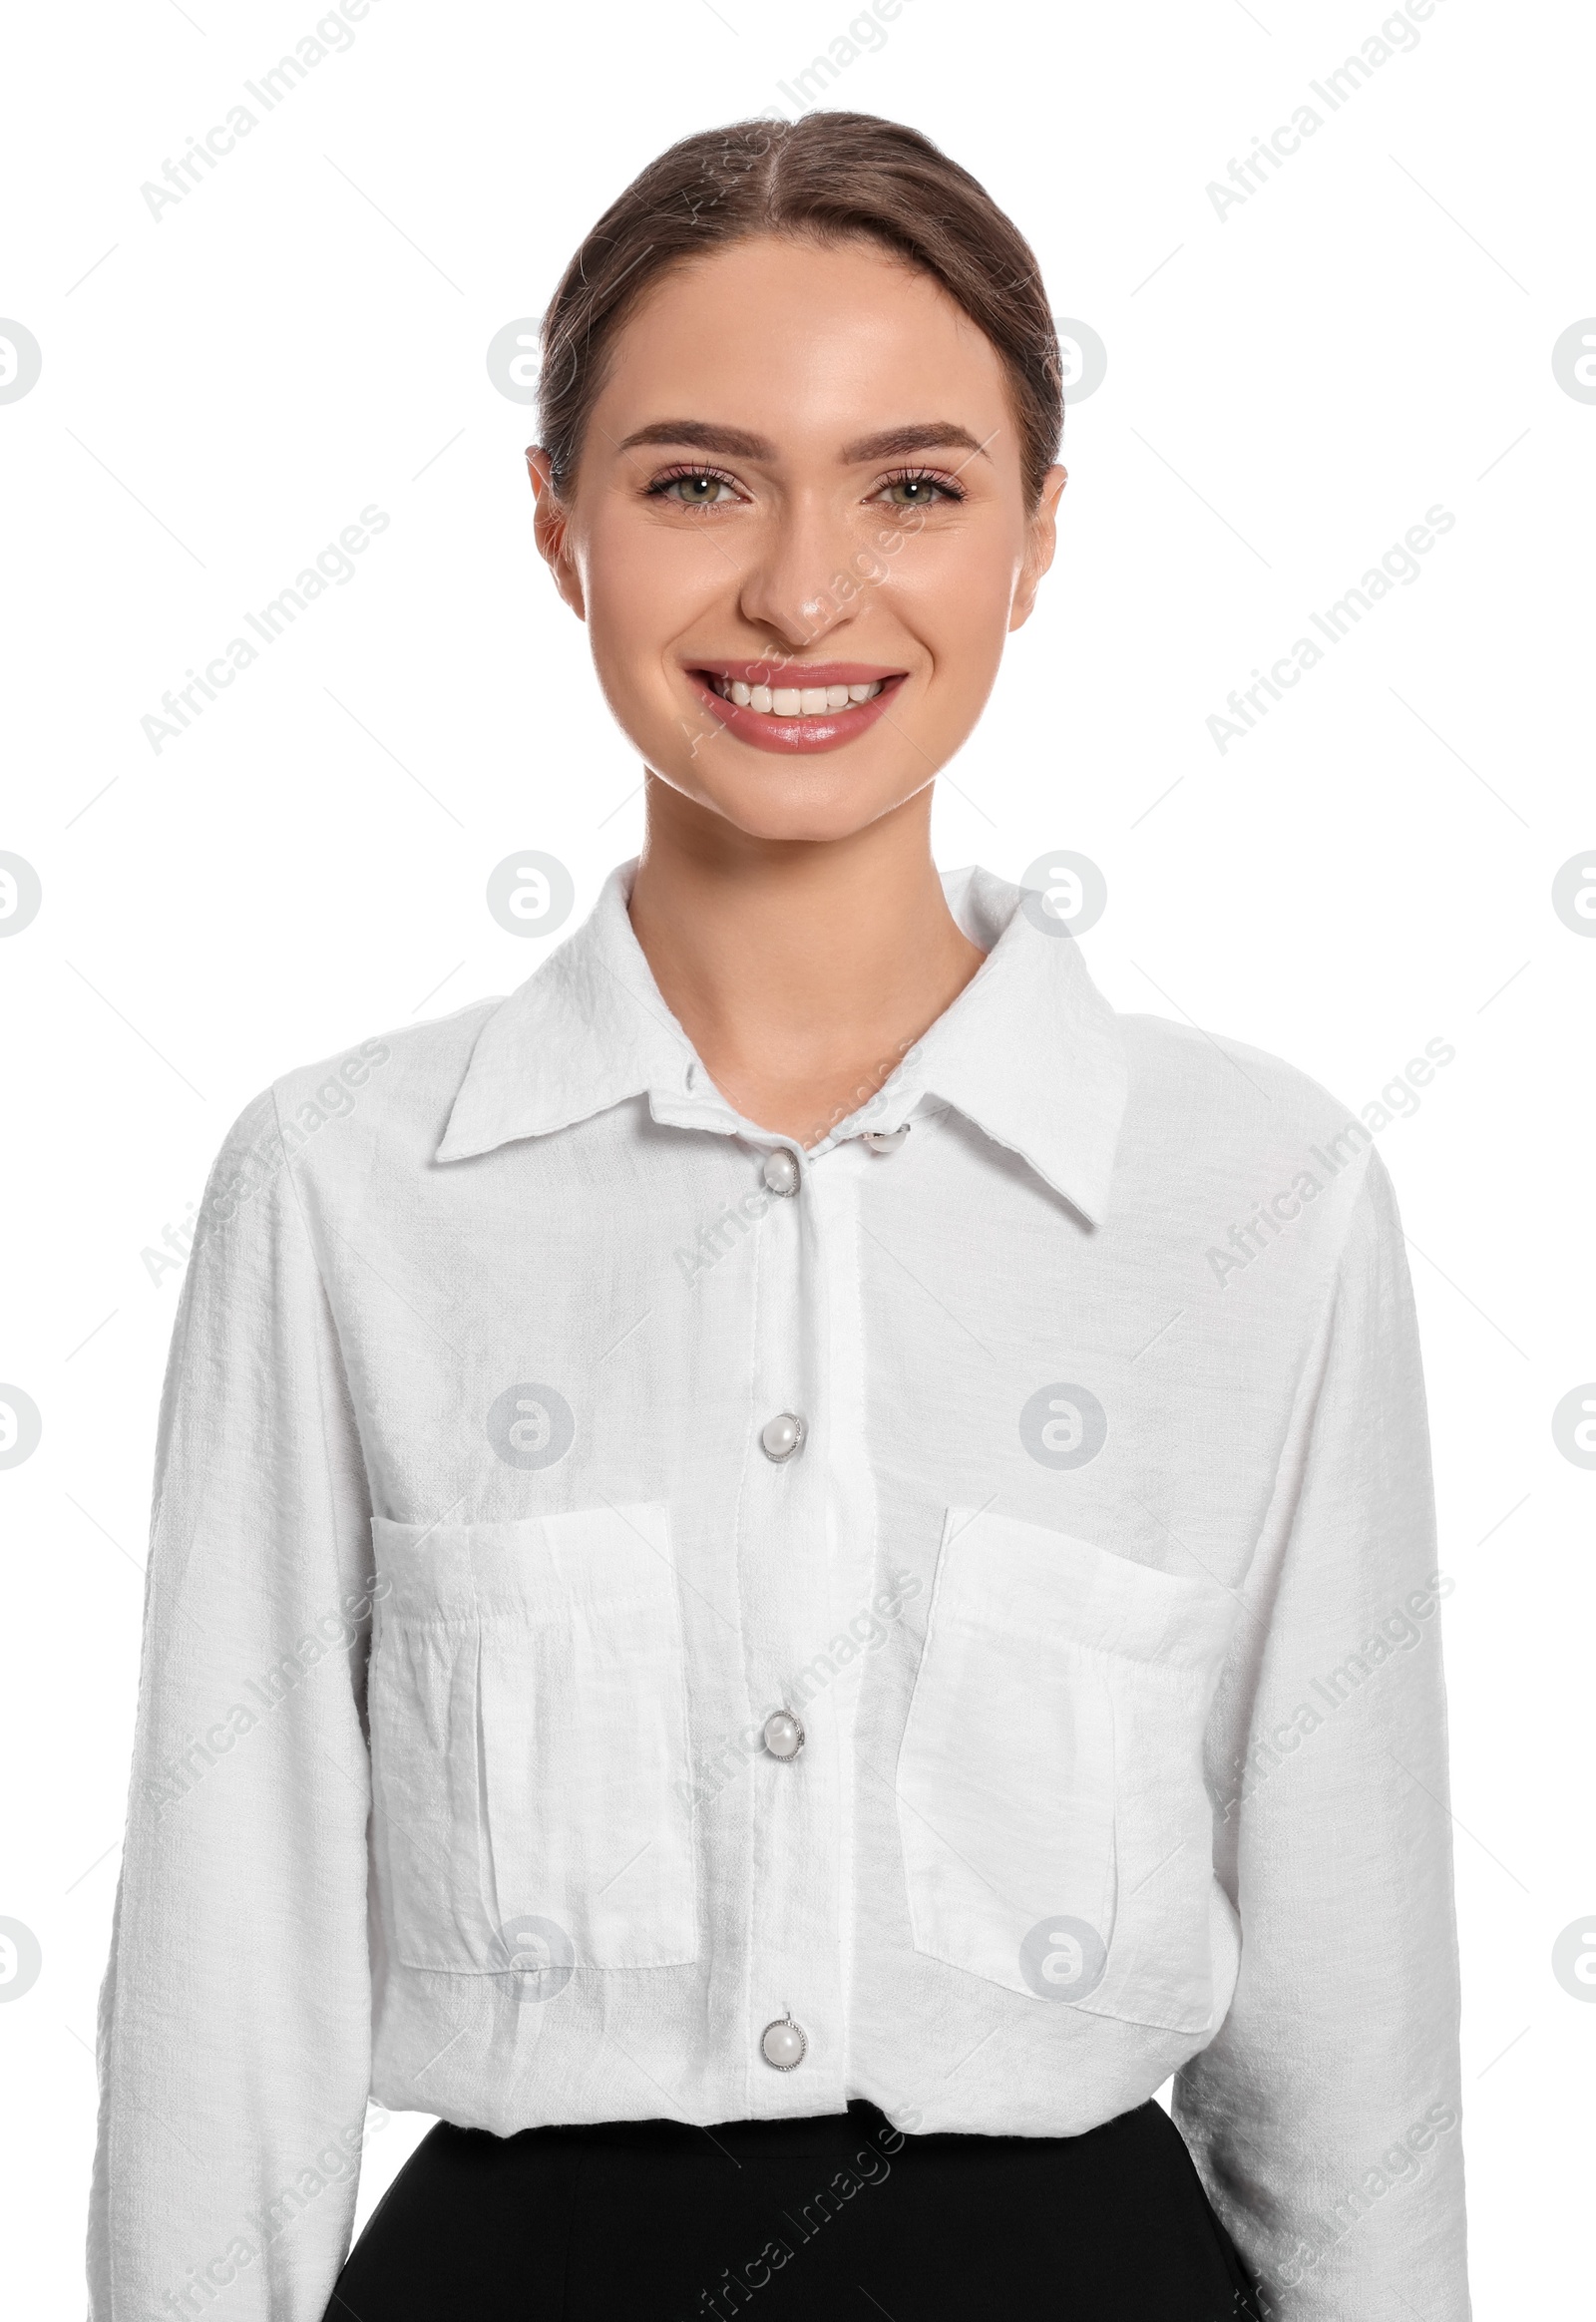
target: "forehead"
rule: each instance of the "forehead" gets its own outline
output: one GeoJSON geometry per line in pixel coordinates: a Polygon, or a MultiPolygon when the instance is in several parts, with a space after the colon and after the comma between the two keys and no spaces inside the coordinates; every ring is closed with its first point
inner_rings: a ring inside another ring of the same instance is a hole
{"type": "Polygon", "coordinates": [[[998,430],[992,454],[1018,461],[1002,363],[991,341],[935,279],[868,239],[825,244],[783,236],[744,238],[672,268],[655,282],[617,334],[594,418],[612,441],[662,416],[718,418],[769,437],[781,447],[825,446],[936,412],[984,437],[998,430]]]}

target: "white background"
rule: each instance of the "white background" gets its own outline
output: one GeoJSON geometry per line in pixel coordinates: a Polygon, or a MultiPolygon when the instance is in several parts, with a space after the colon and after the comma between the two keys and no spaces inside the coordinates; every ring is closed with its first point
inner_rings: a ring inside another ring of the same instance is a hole
{"type": "MultiPolygon", "coordinates": [[[[1589,106],[1596,28],[1574,5],[1449,0],[1334,114],[1308,90],[1381,26],[1379,1],[1177,0],[1095,9],[907,0],[883,47],[842,72],[830,100],[921,126],[980,176],[1035,242],[1056,313],[1089,321],[1109,350],[1105,383],[1070,416],[1060,562],[937,812],[938,859],[1016,875],[1047,848],[1072,847],[1102,866],[1110,901],[1084,952],[1110,998],[1282,1051],[1359,1110],[1436,1036],[1456,1047],[1412,1114],[1380,1132],[1411,1239],[1437,1458],[1465,2001],[1464,2096],[1476,2313],[1490,2322],[1581,2304],[1596,2015],[1553,1978],[1553,1939],[1596,1902],[1589,1829],[1592,1473],[1555,1449],[1550,1412],[1596,1369],[1590,1290],[1591,997],[1596,952],[1552,912],[1553,874],[1595,838],[1587,664],[1595,407],[1558,386],[1552,344],[1595,307],[1589,106]],[[1455,526],[1298,688],[1222,755],[1204,724],[1436,503],[1455,526]],[[1204,189],[1306,101],[1325,126],[1223,219],[1204,189]]],[[[519,982],[548,951],[489,918],[484,882],[512,850],[544,849],[572,868],[580,915],[639,834],[638,769],[534,553],[522,453],[533,417],[491,384],[484,353],[505,322],[540,313],[576,240],[633,171],[676,135],[765,109],[849,22],[848,1],[638,0],[583,12],[386,0],[268,116],[242,92],[318,21],[304,5],[104,0],[14,18],[0,165],[9,229],[0,303],[43,347],[39,384],[0,410],[7,700],[0,842],[39,871],[44,908],[0,953],[7,1110],[0,1368],[43,1412],[41,1447],[0,1477],[6,1608],[1,1912],[33,1929],[43,1972],[0,2017],[6,2305],[36,2322],[78,2316],[95,2110],[93,2036],[126,1803],[156,1403],[180,1275],[148,1267],[245,1100],[285,1067],[519,982]],[[391,524],[279,642],[158,755],[139,723],[371,503],[391,524]],[[260,125],[158,219],[139,189],[242,100],[260,125]]],[[[400,2116],[369,2143],[360,2218],[428,2123],[400,2116]]]]}

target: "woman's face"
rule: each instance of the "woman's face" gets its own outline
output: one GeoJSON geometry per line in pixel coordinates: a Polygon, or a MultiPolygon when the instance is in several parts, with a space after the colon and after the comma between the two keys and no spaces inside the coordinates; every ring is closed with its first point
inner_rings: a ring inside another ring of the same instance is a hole
{"type": "Polygon", "coordinates": [[[532,453],[540,544],[568,600],[589,625],[596,666],[610,707],[648,766],[671,787],[754,837],[810,841],[846,838],[923,790],[969,735],[990,693],[1007,632],[1025,618],[1050,556],[1063,469],[1053,468],[1037,514],[1024,510],[1020,445],[1003,369],[993,345],[936,283],[867,240],[824,246],[780,236],[737,242],[661,278],[616,339],[609,376],[591,414],[572,496],[557,504],[542,453],[532,453]]]}

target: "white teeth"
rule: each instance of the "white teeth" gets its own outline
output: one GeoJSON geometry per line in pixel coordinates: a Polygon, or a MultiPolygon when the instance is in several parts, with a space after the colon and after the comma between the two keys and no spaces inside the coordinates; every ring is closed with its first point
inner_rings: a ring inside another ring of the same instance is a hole
{"type": "Polygon", "coordinates": [[[776,688],[717,677],[712,680],[717,692],[738,707],[748,707],[756,712],[784,717],[811,716],[839,710],[871,700],[881,691],[883,681],[798,688],[776,688]]]}

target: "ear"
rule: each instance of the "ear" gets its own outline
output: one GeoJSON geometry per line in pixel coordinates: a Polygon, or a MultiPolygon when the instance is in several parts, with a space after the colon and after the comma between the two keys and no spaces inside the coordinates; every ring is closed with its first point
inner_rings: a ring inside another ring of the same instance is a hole
{"type": "Polygon", "coordinates": [[[1018,628],[1030,615],[1041,579],[1049,569],[1055,552],[1058,503],[1067,482],[1067,471],[1056,464],[1047,471],[1038,505],[1028,522],[1026,543],[1013,594],[1008,625],[1010,630],[1018,628]]]}
{"type": "Polygon", "coordinates": [[[586,619],[585,602],[581,580],[572,552],[569,511],[553,488],[551,455],[541,447],[528,447],[525,454],[536,503],[535,532],[537,547],[549,567],[560,594],[579,618],[586,619]]]}

